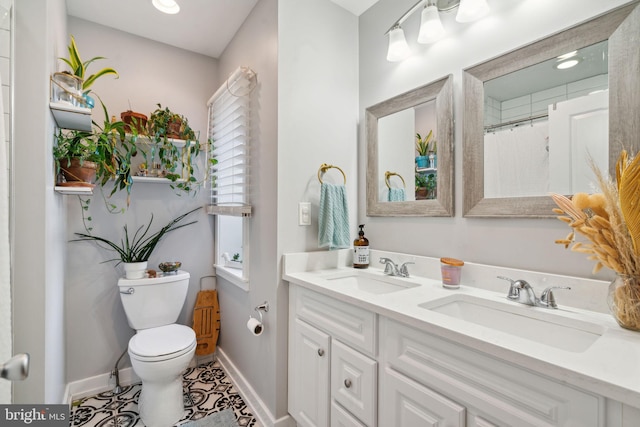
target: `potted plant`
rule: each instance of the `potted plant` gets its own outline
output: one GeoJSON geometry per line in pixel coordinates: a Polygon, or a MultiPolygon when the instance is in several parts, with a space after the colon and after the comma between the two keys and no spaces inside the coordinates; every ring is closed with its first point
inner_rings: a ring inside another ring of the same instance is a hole
{"type": "Polygon", "coordinates": [[[71,94],[75,98],[77,95],[87,105],[91,108],[93,107],[93,99],[88,96],[90,88],[97,79],[105,75],[114,74],[118,79],[118,74],[115,69],[107,67],[101,69],[95,73],[87,76],[87,69],[92,62],[106,58],[100,56],[92,58],[86,61],[82,61],[73,35],[68,46],[69,58],[59,58],[71,68],[70,72],[54,73],[54,81],[60,77],[71,78],[68,76],[75,76],[74,78],[80,81],[81,94],[71,94]],[[60,76],[60,74],[66,74],[66,76],[60,76]]]}
{"type": "Polygon", "coordinates": [[[102,161],[97,152],[97,141],[93,132],[89,132],[74,130],[65,132],[60,129],[55,137],[56,139],[56,144],[53,149],[53,153],[56,165],[56,173],[58,177],[56,185],[69,186],[93,186],[96,181],[96,177],[98,168],[98,163],[102,161]]]}
{"type": "Polygon", "coordinates": [[[190,127],[188,123],[188,119],[182,115],[172,112],[168,107],[162,108],[161,104],[157,103],[158,108],[151,114],[148,122],[149,134],[159,139],[172,139],[191,140],[195,139],[195,133],[190,127]]]}
{"type": "MultiPolygon", "coordinates": [[[[162,168],[166,174],[166,178],[172,181],[171,187],[188,193],[194,190],[198,181],[195,175],[195,169],[193,163],[194,158],[200,154],[201,147],[194,130],[189,126],[188,119],[184,116],[173,112],[167,107],[163,108],[160,103],[157,108],[150,116],[148,122],[149,136],[157,147],[157,155],[162,168]]],[[[145,159],[147,164],[155,163],[156,148],[151,148],[150,153],[150,159],[145,153],[145,159]]]]}
{"type": "MultiPolygon", "coordinates": [[[[137,153],[136,141],[137,135],[134,128],[132,137],[125,138],[124,123],[121,121],[111,121],[105,105],[101,102],[105,117],[102,127],[94,121],[91,132],[72,130],[73,131],[59,130],[56,136],[56,144],[53,149],[53,154],[56,164],[58,178],[57,185],[70,186],[92,186],[97,184],[103,187],[113,180],[113,187],[109,195],[110,196],[121,190],[127,190],[127,206],[129,202],[133,181],[131,171],[132,159],[137,153]],[[86,177],[76,169],[70,168],[76,165],[82,170],[90,167],[94,175],[86,177]]],[[[116,209],[114,205],[108,205],[111,212],[116,209]]]]}
{"type": "Polygon", "coordinates": [[[415,173],[415,196],[416,200],[422,200],[427,198],[427,178],[424,174],[420,173],[415,173]]]}
{"type": "Polygon", "coordinates": [[[430,142],[433,136],[433,131],[431,130],[426,137],[422,138],[420,134],[416,132],[416,150],[419,155],[415,158],[416,166],[419,168],[426,168],[428,160],[427,156],[428,154],[430,142]]]}
{"type": "Polygon", "coordinates": [[[85,233],[74,233],[80,238],[72,240],[73,242],[82,241],[93,241],[107,245],[109,249],[115,251],[119,257],[107,261],[117,261],[124,264],[126,279],[135,279],[144,277],[149,258],[153,251],[164,236],[170,232],[197,222],[193,221],[183,224],[178,224],[187,216],[201,208],[199,207],[190,211],[175,218],[159,230],[152,234],[148,234],[153,221],[153,213],[148,224],[140,226],[131,237],[126,224],[123,228],[124,230],[124,235],[120,242],[111,241],[106,238],[85,233]]]}

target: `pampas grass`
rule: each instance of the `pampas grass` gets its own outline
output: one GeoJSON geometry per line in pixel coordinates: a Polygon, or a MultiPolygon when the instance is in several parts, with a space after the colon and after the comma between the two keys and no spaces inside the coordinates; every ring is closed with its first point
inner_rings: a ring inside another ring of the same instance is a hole
{"type": "Polygon", "coordinates": [[[568,224],[572,230],[567,237],[555,241],[576,252],[583,253],[596,262],[592,273],[597,273],[603,266],[617,272],[619,285],[611,296],[610,306],[618,322],[626,328],[640,330],[640,156],[630,156],[623,150],[616,164],[616,181],[603,174],[593,162],[591,166],[596,175],[601,193],[590,195],[578,193],[571,198],[557,194],[551,195],[558,208],[554,209],[559,219],[568,224]],[[585,242],[575,242],[576,234],[587,238],[585,242]]]}

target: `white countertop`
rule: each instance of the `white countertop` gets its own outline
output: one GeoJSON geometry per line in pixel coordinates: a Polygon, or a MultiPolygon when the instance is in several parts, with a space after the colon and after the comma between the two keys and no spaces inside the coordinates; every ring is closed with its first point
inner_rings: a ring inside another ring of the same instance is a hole
{"type": "MultiPolygon", "coordinates": [[[[509,283],[501,283],[504,293],[466,285],[464,273],[460,288],[455,290],[443,288],[440,279],[414,276],[408,279],[393,278],[416,283],[420,286],[389,293],[374,294],[327,279],[341,273],[355,271],[349,265],[350,251],[316,252],[284,255],[283,279],[289,282],[366,309],[438,336],[475,349],[518,366],[570,385],[640,408],[640,333],[626,330],[620,327],[611,315],[563,305],[558,291],[556,298],[559,308],[554,310],[540,307],[530,307],[506,299],[509,283]],[[472,296],[506,304],[510,304],[568,319],[574,319],[596,325],[603,333],[592,345],[582,352],[563,350],[433,311],[418,305],[456,294],[472,296]]],[[[384,278],[382,269],[371,267],[365,273],[384,278]]],[[[423,257],[413,257],[419,265],[423,257]]],[[[433,264],[434,259],[423,259],[427,263],[433,264]]],[[[470,277],[468,282],[475,282],[470,277]]]]}

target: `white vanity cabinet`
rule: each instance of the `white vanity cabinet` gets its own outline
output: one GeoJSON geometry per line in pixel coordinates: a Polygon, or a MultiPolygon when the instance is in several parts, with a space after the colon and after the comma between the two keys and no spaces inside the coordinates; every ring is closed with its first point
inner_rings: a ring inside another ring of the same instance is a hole
{"type": "Polygon", "coordinates": [[[289,387],[288,406],[289,412],[300,426],[373,427],[377,426],[377,363],[375,359],[376,337],[376,314],[297,286],[290,286],[289,356],[289,387]]]}
{"type": "Polygon", "coordinates": [[[606,398],[552,380],[457,344],[387,318],[380,318],[380,361],[383,372],[380,379],[381,394],[388,404],[380,406],[380,425],[389,426],[435,425],[480,427],[493,426],[572,426],[589,427],[604,426],[606,398]]]}

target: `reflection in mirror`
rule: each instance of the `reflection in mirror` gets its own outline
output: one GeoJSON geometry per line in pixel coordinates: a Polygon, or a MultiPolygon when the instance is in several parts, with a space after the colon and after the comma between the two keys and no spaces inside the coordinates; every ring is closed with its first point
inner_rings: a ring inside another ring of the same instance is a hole
{"type": "Polygon", "coordinates": [[[379,192],[378,200],[382,202],[389,201],[412,201],[436,198],[437,172],[437,142],[435,138],[436,132],[436,100],[431,101],[391,114],[378,120],[378,171],[386,171],[378,184],[379,192]],[[392,179],[393,175],[400,178],[392,179]]]}
{"type": "Polygon", "coordinates": [[[464,216],[499,217],[551,217],[554,205],[548,195],[551,191],[569,195],[579,191],[592,192],[593,174],[589,164],[591,158],[603,170],[615,175],[615,162],[621,149],[637,152],[640,148],[640,100],[636,95],[640,89],[640,75],[635,64],[640,63],[640,47],[632,41],[640,38],[640,6],[635,2],[539,41],[463,71],[464,101],[464,216]],[[557,70],[570,60],[578,61],[574,67],[557,70]],[[574,71],[577,76],[567,78],[574,71]]]}
{"type": "Polygon", "coordinates": [[[491,80],[484,83],[484,198],[543,196],[553,192],[564,194],[573,194],[577,192],[591,192],[595,177],[588,161],[591,157],[601,170],[608,170],[608,61],[607,40],[559,56],[491,80]]]}
{"type": "Polygon", "coordinates": [[[418,88],[367,108],[366,117],[368,155],[367,176],[367,216],[453,216],[453,124],[452,101],[452,75],[440,80],[418,88]],[[422,163],[422,153],[426,159],[426,164],[422,163]]]}

